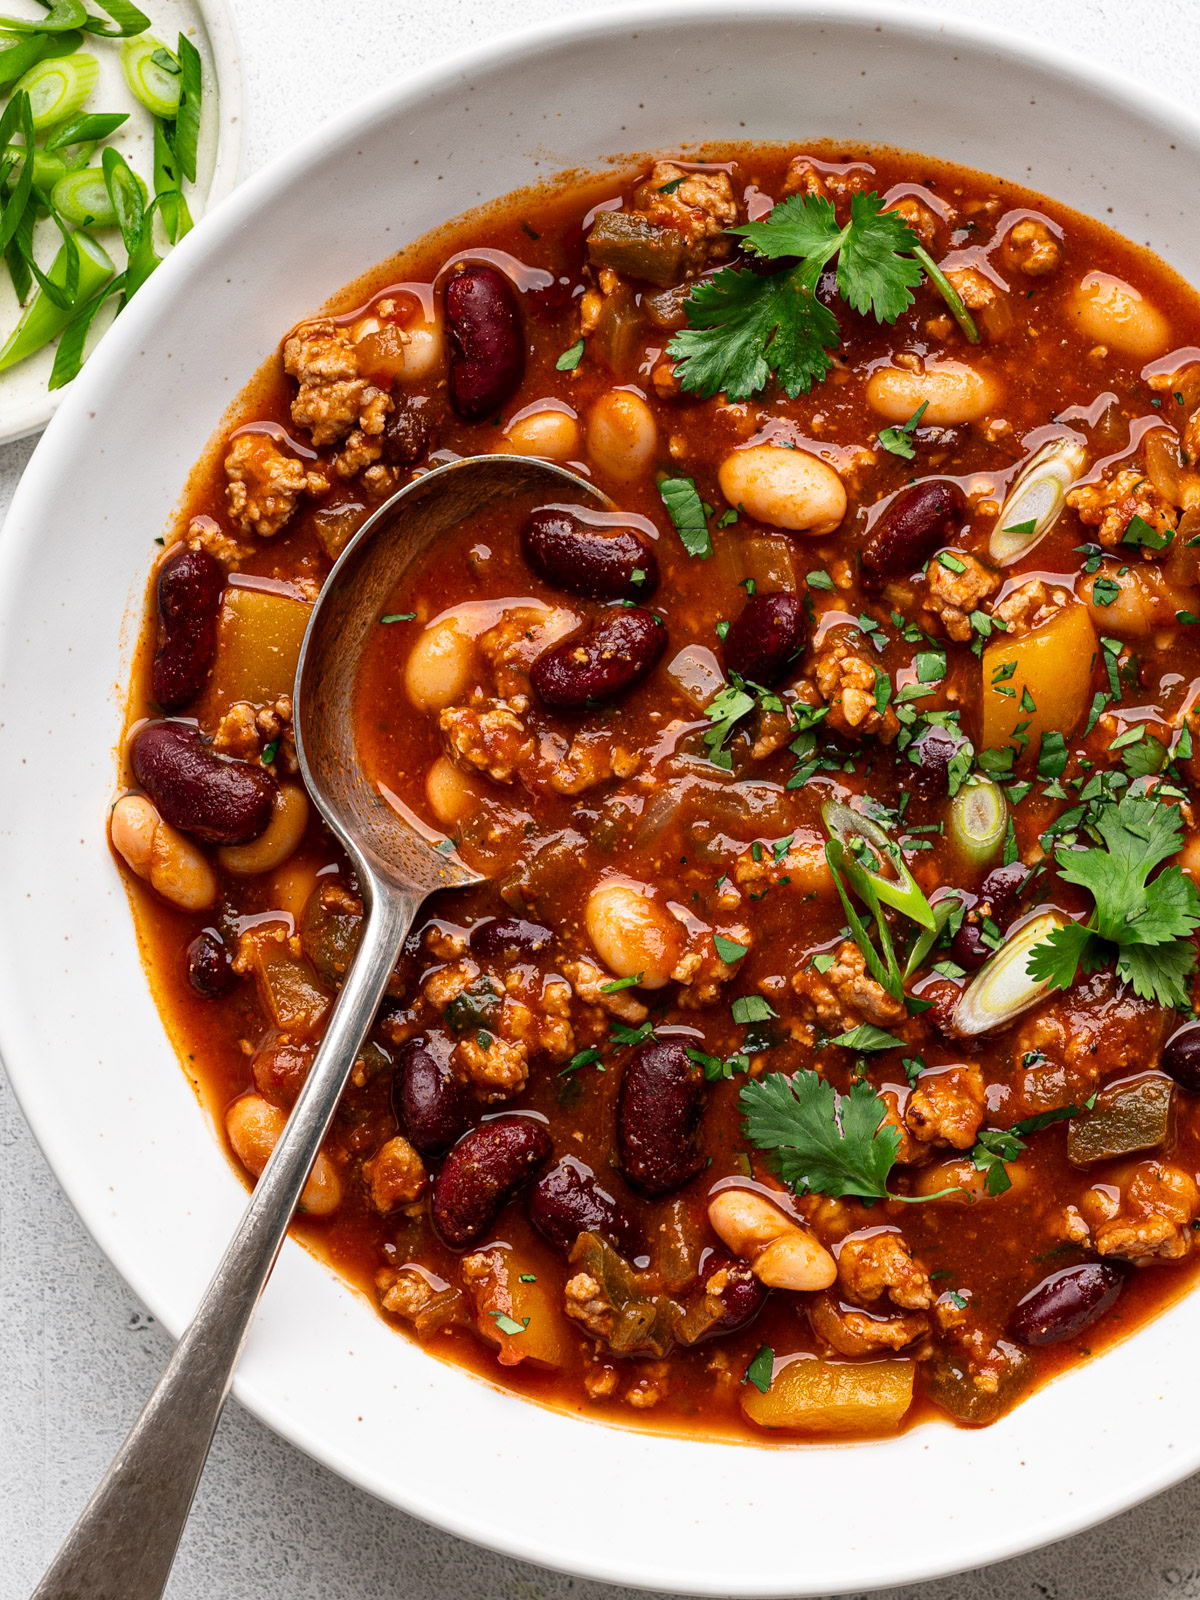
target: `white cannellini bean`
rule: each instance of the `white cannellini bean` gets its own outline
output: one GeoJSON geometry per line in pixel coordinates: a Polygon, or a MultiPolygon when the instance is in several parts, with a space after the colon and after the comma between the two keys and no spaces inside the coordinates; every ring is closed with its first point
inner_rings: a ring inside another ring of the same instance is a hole
{"type": "Polygon", "coordinates": [[[963,362],[926,363],[924,370],[915,372],[902,367],[885,367],[873,372],[866,386],[867,403],[890,424],[906,423],[923,403],[927,406],[921,420],[929,426],[949,426],[979,420],[995,408],[1001,398],[1001,386],[994,377],[963,362]]]}
{"type": "Polygon", "coordinates": [[[513,422],[509,427],[505,437],[510,449],[518,454],[561,462],[578,458],[581,450],[581,434],[577,420],[567,412],[553,408],[532,413],[513,422]]]}
{"type": "Polygon", "coordinates": [[[460,699],[471,685],[475,663],[474,641],[460,628],[455,618],[447,617],[427,628],[418,638],[409,655],[405,670],[405,687],[411,701],[420,711],[438,711],[460,699]]]}
{"type": "Polygon", "coordinates": [[[837,527],[846,513],[847,499],[844,486],[837,472],[821,459],[805,451],[769,444],[760,444],[731,452],[721,463],[718,476],[721,492],[732,507],[743,508],[750,517],[768,525],[818,536],[827,534],[837,527]]]}
{"type": "Polygon", "coordinates": [[[115,803],[110,818],[110,833],[113,845],[133,871],[169,902],[187,911],[208,910],[218,899],[217,880],[208,860],[198,846],[163,821],[152,802],[143,795],[126,794],[115,803]]]}
{"type": "Polygon", "coordinates": [[[587,427],[587,453],[594,465],[608,476],[623,482],[631,481],[642,475],[652,464],[657,448],[657,428],[651,408],[639,395],[625,390],[611,390],[596,401],[589,415],[587,427]]]}
{"type": "MultiPolygon", "coordinates": [[[[231,1104],[226,1113],[226,1131],[235,1155],[254,1178],[260,1176],[286,1125],[286,1113],[260,1095],[245,1094],[231,1104]]],[[[301,1197],[300,1210],[308,1215],[323,1216],[331,1214],[342,1202],[342,1185],[340,1176],[327,1155],[322,1151],[318,1155],[301,1197]]]]}
{"type": "Polygon", "coordinates": [[[427,772],[425,784],[426,798],[437,821],[448,827],[455,825],[480,804],[481,792],[477,785],[445,755],[437,757],[427,772]]]}
{"type": "Polygon", "coordinates": [[[731,1188],[720,1191],[710,1202],[708,1213],[710,1224],[722,1241],[734,1254],[749,1262],[756,1276],[767,1286],[806,1292],[826,1288],[836,1280],[837,1268],[833,1257],[809,1230],[798,1225],[764,1197],[750,1190],[731,1188]]]}
{"type": "Polygon", "coordinates": [[[1071,312],[1080,330],[1089,338],[1133,357],[1146,360],[1164,352],[1170,344],[1170,328],[1164,316],[1130,284],[1108,273],[1094,271],[1088,273],[1071,293],[1071,312]]]}
{"type": "Polygon", "coordinates": [[[444,365],[445,357],[443,329],[439,320],[429,321],[416,319],[404,327],[403,331],[406,337],[400,362],[398,376],[406,381],[416,381],[428,377],[444,365]]]}
{"type": "Polygon", "coordinates": [[[250,876],[269,871],[281,866],[295,851],[303,840],[309,820],[310,806],[306,792],[297,784],[281,784],[276,792],[271,820],[262,834],[246,845],[221,847],[217,853],[218,862],[223,869],[235,875],[250,876]]]}
{"type": "Polygon", "coordinates": [[[619,977],[638,976],[642,988],[664,987],[682,952],[683,930],[668,910],[654,899],[650,887],[627,880],[613,879],[598,884],[589,894],[585,910],[585,924],[589,938],[604,965],[619,977]]]}

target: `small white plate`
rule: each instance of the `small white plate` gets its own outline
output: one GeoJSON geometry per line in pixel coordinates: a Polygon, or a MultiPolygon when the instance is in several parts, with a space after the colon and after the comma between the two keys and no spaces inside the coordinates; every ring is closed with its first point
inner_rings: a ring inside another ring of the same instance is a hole
{"type": "MultiPolygon", "coordinates": [[[[196,222],[233,188],[238,176],[242,127],[242,81],[236,31],[226,0],[146,0],[142,7],[151,17],[151,33],[172,50],[181,31],[189,37],[201,55],[203,74],[202,118],[195,185],[187,188],[188,206],[196,222]]],[[[127,111],[130,117],[110,142],[152,189],[153,117],[129,92],[119,64],[119,41],[86,36],[82,48],[97,56],[101,75],[84,111],[127,111]]],[[[68,389],[47,389],[58,341],[0,376],[0,445],[35,433],[47,424],[68,389]]],[[[0,344],[16,323],[22,311],[6,270],[0,269],[0,344]]],[[[38,261],[44,268],[53,255],[59,235],[48,218],[37,224],[35,240],[38,261]]],[[[100,312],[88,347],[93,346],[115,315],[115,296],[100,312]]],[[[117,237],[116,230],[106,230],[99,238],[106,247],[117,237]]],[[[26,0],[20,14],[36,18],[36,9],[26,0]]]]}

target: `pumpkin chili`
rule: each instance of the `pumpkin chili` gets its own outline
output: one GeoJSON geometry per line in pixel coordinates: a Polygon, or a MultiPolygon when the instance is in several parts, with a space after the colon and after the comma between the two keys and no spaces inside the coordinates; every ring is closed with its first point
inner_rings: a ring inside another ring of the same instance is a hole
{"type": "Polygon", "coordinates": [[[337,555],[372,510],[414,475],[459,456],[507,450],[571,465],[611,497],[612,512],[555,500],[495,508],[450,534],[382,609],[356,690],[355,737],[371,781],[442,834],[488,882],[429,902],[409,941],[308,1186],[294,1230],[428,1349],[546,1403],[657,1427],[760,1440],[886,1433],[932,1414],[985,1425],[1042,1382],[1135,1328],[1191,1283],[1200,1215],[1200,1027],[1196,1023],[1200,642],[1200,299],[1160,261],[1101,225],[1005,181],[913,154],[809,145],[632,159],[507,197],[414,244],[288,333],[195,471],[154,573],[111,829],[165,1021],[239,1168],[254,1179],[280,1135],[355,947],[363,910],[352,871],[299,785],[291,723],[292,676],[310,606],[337,555]]]}

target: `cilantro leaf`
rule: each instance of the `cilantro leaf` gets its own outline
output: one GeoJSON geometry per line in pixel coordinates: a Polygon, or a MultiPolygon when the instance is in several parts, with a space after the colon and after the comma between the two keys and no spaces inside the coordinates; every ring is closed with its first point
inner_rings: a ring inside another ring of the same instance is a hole
{"type": "Polygon", "coordinates": [[[809,1068],[790,1076],[776,1071],[745,1085],[738,1098],[746,1135],[758,1149],[776,1152],[780,1176],[799,1194],[818,1192],[834,1197],[882,1198],[886,1193],[886,1180],[898,1154],[899,1131],[891,1125],[881,1126],[885,1109],[868,1083],[855,1083],[846,1097],[837,1096],[832,1086],[809,1068]]]}
{"type": "Polygon", "coordinates": [[[827,1040],[826,1044],[839,1046],[859,1052],[873,1052],[897,1048],[904,1048],[904,1041],[876,1026],[864,1023],[827,1040]]]}
{"type": "Polygon", "coordinates": [[[1175,863],[1150,878],[1154,869],[1180,848],[1183,828],[1176,809],[1160,801],[1127,792],[1119,801],[1101,806],[1092,823],[1104,846],[1057,852],[1059,875],[1092,893],[1095,904],[1089,921],[1061,926],[1031,949],[1026,967],[1030,977],[1054,988],[1068,988],[1080,966],[1092,971],[1115,956],[1118,977],[1132,985],[1139,997],[1182,1008],[1188,1003],[1186,982],[1197,962],[1190,938],[1200,924],[1200,892],[1175,863]]]}
{"type": "Polygon", "coordinates": [[[702,501],[691,478],[665,479],[659,486],[660,496],[689,556],[707,559],[712,553],[712,544],[702,501]]]}
{"type": "Polygon", "coordinates": [[[723,391],[733,401],[745,399],[765,387],[771,375],[775,375],[791,399],[807,392],[830,371],[828,352],[841,342],[835,315],[815,297],[819,269],[805,265],[769,275],[731,267],[696,285],[685,303],[690,326],[676,333],[668,348],[684,389],[704,399],[723,391]]]}
{"type": "Polygon", "coordinates": [[[724,747],[737,722],[753,709],[755,703],[752,695],[736,685],[730,683],[707,704],[706,713],[711,725],[702,737],[710,762],[729,771],[732,766],[732,755],[724,747]]]}
{"type": "MultiPolygon", "coordinates": [[[[911,460],[915,458],[915,449],[912,440],[912,436],[920,422],[929,402],[925,400],[905,423],[881,429],[877,435],[879,444],[887,451],[904,459],[911,460]]],[[[987,633],[991,631],[991,621],[982,613],[978,613],[986,625],[987,633]]]]}
{"type": "Polygon", "coordinates": [[[883,198],[875,193],[853,195],[849,221],[839,229],[832,204],[822,197],[794,195],[776,205],[766,218],[728,230],[743,240],[748,250],[765,261],[787,260],[795,263],[771,274],[732,266],[696,283],[684,304],[689,326],[676,334],[667,348],[685,391],[707,399],[720,392],[741,401],[762,389],[773,374],[791,399],[807,391],[830,371],[829,352],[841,342],[836,316],[815,295],[823,268],[837,255],[836,280],[839,294],[856,311],[891,323],[913,300],[912,290],[922,281],[925,270],[914,254],[920,242],[898,213],[883,210],[883,198]]]}

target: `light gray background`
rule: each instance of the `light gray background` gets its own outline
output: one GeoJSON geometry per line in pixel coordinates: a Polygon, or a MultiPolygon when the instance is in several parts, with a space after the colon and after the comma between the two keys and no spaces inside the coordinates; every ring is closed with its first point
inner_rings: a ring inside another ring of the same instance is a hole
{"type": "MultiPolygon", "coordinates": [[[[0,1073],[0,1600],[23,1600],[97,1479],[167,1355],[167,1340],[92,1244],[50,1174],[0,1073]]],[[[622,1591],[557,1576],[477,1549],[378,1504],[302,1456],[233,1405],[223,1422],[169,1589],[171,1600],[455,1600],[467,1593],[475,1600],[603,1600],[622,1591]]],[[[232,0],[241,32],[247,107],[245,168],[252,171],[359,96],[405,71],[493,35],[604,3],[544,0],[232,0]]],[[[1200,1596],[1200,1480],[1194,1480],[1100,1528],[1046,1551],[921,1589],[923,1600],[1168,1600],[1200,1596]]],[[[927,0],[930,11],[971,16],[1048,39],[1121,68],[1176,100],[1200,100],[1200,46],[1193,0],[927,0]]],[[[5,510],[33,444],[0,448],[0,514],[5,510]]],[[[753,1541],[753,1529],[720,1529],[720,1483],[712,1484],[715,1536],[753,1541]]],[[[913,1502],[912,1541],[921,1541],[920,1485],[897,1485],[913,1502]]],[[[803,1514],[797,1507],[797,1567],[803,1571],[803,1514]]],[[[594,1523],[597,1540],[605,1538],[602,1507],[594,1523]]],[[[1096,1462],[1096,1471],[1119,1472],[1121,1463],[1096,1462]]],[[[897,1600],[919,1591],[888,1591],[897,1600]]]]}

